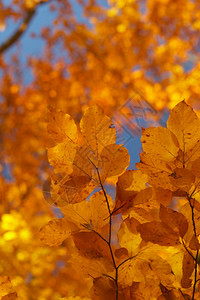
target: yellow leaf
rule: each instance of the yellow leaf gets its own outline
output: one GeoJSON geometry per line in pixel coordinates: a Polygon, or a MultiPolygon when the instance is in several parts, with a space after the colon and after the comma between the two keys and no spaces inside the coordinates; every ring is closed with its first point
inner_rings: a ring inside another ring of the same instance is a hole
{"type": "Polygon", "coordinates": [[[7,276],[0,276],[0,295],[1,299],[8,299],[13,300],[17,299],[17,295],[13,288],[12,284],[9,277],[7,276]]]}
{"type": "MultiPolygon", "coordinates": [[[[97,230],[105,225],[109,222],[109,212],[107,204],[103,191],[101,191],[96,193],[91,196],[89,202],[91,214],[91,218],[92,224],[95,230],[97,230]]],[[[108,195],[107,194],[107,198],[111,212],[113,209],[113,202],[112,198],[108,195]]]]}
{"type": "Polygon", "coordinates": [[[82,226],[89,224],[90,224],[91,217],[91,213],[88,201],[85,200],[79,203],[71,204],[61,208],[62,213],[64,214],[64,218],[75,224],[81,229],[85,228],[82,226]]]}
{"type": "Polygon", "coordinates": [[[77,141],[77,127],[74,121],[71,117],[70,115],[66,114],[65,113],[50,106],[48,108],[48,112],[47,117],[48,119],[47,130],[51,138],[57,143],[68,142],[72,142],[76,143],[77,141]]]}
{"type": "Polygon", "coordinates": [[[135,281],[140,282],[144,282],[145,280],[144,274],[143,267],[144,262],[136,259],[137,258],[134,258],[127,261],[123,264],[120,267],[118,271],[118,283],[119,283],[121,287],[125,288],[129,286],[132,286],[132,283],[135,281]]]}
{"type": "Polygon", "coordinates": [[[139,233],[136,232],[134,233],[130,231],[126,223],[131,221],[127,219],[123,222],[122,222],[119,230],[117,235],[120,246],[127,249],[128,251],[130,256],[134,255],[138,252],[138,248],[142,240],[139,233]]]}
{"type": "Polygon", "coordinates": [[[177,187],[173,186],[170,180],[170,176],[172,173],[175,166],[174,166],[173,162],[168,163],[160,159],[157,159],[157,156],[153,155],[147,154],[143,152],[143,153],[140,154],[140,162],[136,163],[136,167],[148,176],[148,183],[156,187],[159,187],[165,189],[169,189],[170,191],[174,191],[178,189],[177,187]]]}
{"type": "Polygon", "coordinates": [[[76,144],[75,144],[72,142],[64,142],[66,143],[61,143],[57,145],[54,147],[48,149],[48,158],[49,162],[53,167],[55,172],[58,173],[65,173],[65,175],[72,173],[73,169],[73,163],[76,153],[76,144]]]}
{"type": "Polygon", "coordinates": [[[80,122],[80,127],[83,134],[88,144],[91,148],[97,160],[99,160],[102,149],[108,145],[113,144],[114,144],[116,139],[115,134],[116,136],[116,131],[110,118],[105,115],[103,111],[100,107],[96,105],[91,107],[87,109],[82,118],[80,122]]]}
{"type": "Polygon", "coordinates": [[[142,142],[143,151],[147,153],[148,154],[156,156],[157,158],[158,159],[166,161],[170,161],[174,159],[177,155],[179,150],[177,140],[174,134],[169,131],[168,129],[160,127],[156,128],[152,128],[144,129],[142,131],[141,143],[142,142]]]}
{"type": "MultiPolygon", "coordinates": [[[[196,114],[190,106],[185,103],[185,101],[183,101],[179,103],[171,111],[167,124],[168,129],[175,134],[178,140],[179,144],[181,150],[185,153],[194,148],[194,147],[199,140],[200,138],[200,122],[196,114]]],[[[186,160],[190,157],[186,156],[186,160]]]]}
{"type": "Polygon", "coordinates": [[[71,204],[80,202],[85,200],[93,190],[95,186],[95,183],[85,176],[68,176],[60,180],[57,186],[52,187],[51,193],[53,202],[58,206],[64,206],[68,204],[71,204]]]}
{"type": "Polygon", "coordinates": [[[66,238],[70,236],[70,234],[78,229],[77,226],[72,223],[69,222],[62,218],[60,219],[54,219],[50,221],[40,229],[39,234],[39,236],[42,242],[47,245],[52,246],[57,246],[61,244],[66,238]]]}
{"type": "Polygon", "coordinates": [[[103,148],[100,158],[102,171],[104,180],[107,177],[119,175],[124,172],[127,167],[129,166],[130,158],[128,151],[126,148],[116,144],[112,144],[103,148]]]}

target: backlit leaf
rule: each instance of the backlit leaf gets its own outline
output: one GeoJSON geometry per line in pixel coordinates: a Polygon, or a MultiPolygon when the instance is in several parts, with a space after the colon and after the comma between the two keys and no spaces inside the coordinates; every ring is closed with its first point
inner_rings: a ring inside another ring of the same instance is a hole
{"type": "Polygon", "coordinates": [[[130,161],[130,159],[128,151],[125,147],[120,146],[120,145],[113,144],[105,147],[103,149],[100,156],[102,172],[103,174],[103,178],[107,178],[107,177],[119,175],[125,171],[125,170],[128,166],[130,161]]]}
{"type": "Polygon", "coordinates": [[[50,136],[56,143],[68,142],[72,142],[76,143],[77,139],[77,127],[74,121],[71,117],[71,116],[59,110],[54,109],[53,107],[49,106],[48,109],[48,115],[47,113],[48,120],[47,129],[50,136]]]}
{"type": "Polygon", "coordinates": [[[115,143],[116,137],[115,138],[116,131],[110,118],[105,115],[103,111],[100,107],[96,105],[91,107],[87,109],[82,118],[80,122],[80,127],[83,134],[88,144],[91,148],[95,155],[97,159],[99,159],[102,149],[108,145],[113,144],[115,143]]]}
{"type": "Polygon", "coordinates": [[[185,101],[181,101],[183,102],[178,103],[171,111],[167,124],[168,129],[175,134],[178,140],[179,144],[181,150],[185,153],[192,149],[198,141],[200,138],[200,122],[196,114],[190,106],[185,103],[185,101]]]}
{"type": "Polygon", "coordinates": [[[60,219],[54,219],[50,221],[44,226],[40,229],[39,236],[42,242],[47,245],[52,246],[57,246],[61,244],[66,238],[70,236],[70,234],[78,229],[77,226],[72,223],[69,222],[62,218],[60,219]]]}
{"type": "Polygon", "coordinates": [[[169,161],[174,159],[177,156],[179,148],[178,147],[178,143],[174,134],[169,131],[169,130],[165,128],[160,127],[158,128],[153,128],[143,129],[142,134],[141,140],[143,149],[143,151],[151,155],[155,155],[157,158],[165,161],[169,161]]]}

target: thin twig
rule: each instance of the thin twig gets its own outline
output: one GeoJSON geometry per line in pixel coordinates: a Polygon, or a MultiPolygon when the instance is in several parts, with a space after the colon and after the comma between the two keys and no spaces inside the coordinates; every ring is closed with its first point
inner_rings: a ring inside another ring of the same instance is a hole
{"type": "Polygon", "coordinates": [[[182,238],[182,243],[185,249],[188,253],[193,259],[195,261],[196,260],[194,256],[193,255],[186,246],[183,239],[182,238]]]}
{"type": "Polygon", "coordinates": [[[0,44],[0,54],[4,53],[7,50],[17,42],[27,29],[36,12],[36,7],[38,7],[38,6],[46,3],[48,2],[39,2],[35,8],[27,10],[26,16],[17,29],[12,35],[12,36],[5,41],[1,46],[0,44]]]}
{"type": "MultiPolygon", "coordinates": [[[[192,217],[193,229],[195,237],[197,237],[196,226],[194,216],[194,211],[195,199],[192,200],[194,200],[193,205],[191,201],[192,196],[194,193],[196,189],[196,187],[193,192],[192,192],[190,196],[188,193],[186,193],[187,197],[191,210],[192,217]]],[[[192,300],[194,300],[197,281],[198,264],[198,260],[199,250],[196,251],[195,261],[195,265],[194,270],[195,268],[194,272],[195,270],[194,277],[194,281],[192,295],[192,300]]]]}
{"type": "MultiPolygon", "coordinates": [[[[112,238],[112,214],[109,203],[107,195],[101,179],[98,167],[97,168],[95,164],[88,158],[92,164],[95,168],[96,169],[99,181],[99,183],[103,192],[106,202],[109,214],[109,235],[108,240],[109,241],[105,240],[107,243],[109,247],[110,253],[112,258],[114,269],[115,267],[115,279],[114,279],[116,287],[116,298],[114,299],[118,300],[118,269],[115,260],[114,255],[111,244],[112,238]]],[[[97,233],[100,237],[101,236],[101,235],[97,233]]],[[[104,238],[101,237],[103,240],[104,238]]]]}

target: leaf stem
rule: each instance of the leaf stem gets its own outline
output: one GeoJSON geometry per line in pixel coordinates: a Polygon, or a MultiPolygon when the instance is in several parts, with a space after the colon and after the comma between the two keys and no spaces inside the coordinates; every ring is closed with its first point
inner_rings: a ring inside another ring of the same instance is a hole
{"type": "Polygon", "coordinates": [[[118,300],[118,269],[115,260],[113,250],[111,245],[112,239],[112,214],[109,203],[108,199],[107,194],[103,185],[100,175],[98,167],[90,160],[93,165],[95,168],[97,172],[98,177],[100,185],[104,195],[106,202],[109,214],[109,234],[108,241],[104,238],[97,232],[95,231],[104,241],[108,244],[111,256],[113,263],[113,265],[115,269],[115,279],[114,279],[116,287],[116,298],[114,299],[118,300]]]}

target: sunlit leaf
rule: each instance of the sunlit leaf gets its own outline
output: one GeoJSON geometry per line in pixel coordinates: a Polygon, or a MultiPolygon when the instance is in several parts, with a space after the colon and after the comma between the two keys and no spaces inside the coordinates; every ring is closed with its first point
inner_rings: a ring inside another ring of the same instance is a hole
{"type": "MultiPolygon", "coordinates": [[[[174,107],[171,111],[167,124],[168,129],[175,134],[178,140],[179,144],[181,150],[185,153],[194,148],[194,147],[199,140],[200,138],[200,122],[192,108],[183,101],[182,101],[174,107]]],[[[185,160],[189,159],[188,155],[186,155],[185,160]]]]}
{"type": "Polygon", "coordinates": [[[169,131],[169,130],[165,128],[160,127],[158,128],[153,128],[143,129],[141,140],[143,148],[143,151],[151,155],[155,155],[157,158],[165,161],[169,161],[174,159],[178,153],[179,148],[178,147],[178,143],[174,134],[169,131]]]}
{"type": "Polygon", "coordinates": [[[67,237],[69,237],[72,232],[77,230],[78,229],[74,224],[69,222],[62,218],[60,219],[54,219],[52,220],[40,229],[39,236],[42,242],[47,245],[52,246],[57,246],[61,244],[67,237]]]}

